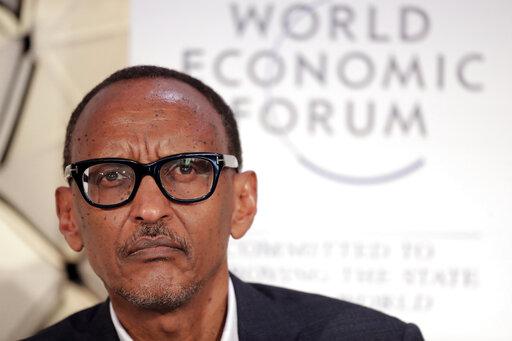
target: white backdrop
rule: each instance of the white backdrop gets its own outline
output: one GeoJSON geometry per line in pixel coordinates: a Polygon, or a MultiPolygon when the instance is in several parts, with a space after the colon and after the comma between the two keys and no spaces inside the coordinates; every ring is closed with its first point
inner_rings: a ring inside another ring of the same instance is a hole
{"type": "Polygon", "coordinates": [[[230,267],[244,279],[275,284],[352,300],[417,323],[429,340],[512,340],[512,243],[510,198],[512,193],[512,129],[510,86],[512,74],[512,2],[503,0],[475,1],[301,1],[152,1],[132,0],[130,64],[159,64],[190,73],[217,89],[237,112],[244,152],[244,169],[254,169],[259,177],[259,214],[249,234],[240,241],[230,242],[230,267]]]}

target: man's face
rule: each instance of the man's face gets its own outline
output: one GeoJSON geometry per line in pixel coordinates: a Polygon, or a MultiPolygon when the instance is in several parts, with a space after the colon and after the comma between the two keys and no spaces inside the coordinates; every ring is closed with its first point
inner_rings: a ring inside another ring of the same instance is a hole
{"type": "MultiPolygon", "coordinates": [[[[226,253],[229,235],[239,206],[237,177],[244,174],[236,174],[234,170],[225,168],[222,172],[215,193],[207,200],[191,204],[180,204],[172,202],[165,198],[152,178],[148,176],[144,178],[133,201],[119,208],[104,210],[86,204],[75,183],[67,196],[57,193],[61,230],[72,247],[78,249],[83,245],[94,270],[103,281],[110,295],[119,295],[136,304],[153,308],[162,305],[172,306],[186,301],[213,276],[226,269],[226,253]],[[135,246],[155,238],[159,238],[176,243],[175,247],[163,246],[145,249],[134,254],[130,252],[135,246]],[[70,201],[69,228],[62,213],[66,200],[70,201]]],[[[77,123],[72,140],[72,161],[109,157],[127,158],[143,163],[148,163],[169,155],[187,152],[210,152],[227,153],[227,138],[219,115],[210,104],[198,91],[179,81],[164,79],[138,79],[115,83],[102,90],[89,102],[77,123]]],[[[63,192],[70,189],[57,189],[63,192]]]]}

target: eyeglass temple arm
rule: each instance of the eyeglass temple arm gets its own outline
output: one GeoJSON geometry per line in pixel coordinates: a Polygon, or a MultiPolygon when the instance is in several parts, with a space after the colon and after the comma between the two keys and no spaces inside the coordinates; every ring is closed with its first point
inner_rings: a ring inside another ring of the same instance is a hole
{"type": "Polygon", "coordinates": [[[71,173],[77,169],[72,168],[72,164],[68,164],[65,168],[64,171],[64,175],[66,180],[70,180],[72,177],[71,173]]]}
{"type": "Polygon", "coordinates": [[[236,157],[232,155],[223,154],[222,157],[223,157],[222,161],[224,162],[224,166],[226,167],[233,168],[238,168],[239,165],[236,157]]]}

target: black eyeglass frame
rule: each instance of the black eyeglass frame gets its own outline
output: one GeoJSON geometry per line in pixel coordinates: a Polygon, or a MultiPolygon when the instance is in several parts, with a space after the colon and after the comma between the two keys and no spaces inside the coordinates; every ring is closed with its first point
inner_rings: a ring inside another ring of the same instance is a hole
{"type": "Polygon", "coordinates": [[[133,160],[121,158],[99,158],[80,161],[70,164],[65,167],[65,177],[70,182],[73,178],[81,194],[85,201],[92,206],[103,209],[115,208],[125,205],[134,199],[143,178],[147,175],[151,176],[154,180],[164,196],[171,201],[181,203],[194,203],[208,199],[215,191],[221,171],[224,167],[231,168],[235,168],[238,172],[238,161],[236,157],[232,155],[206,152],[196,152],[192,153],[182,153],[168,156],[147,164],[143,164],[133,160]],[[159,174],[161,167],[167,162],[183,158],[188,158],[193,157],[207,160],[212,166],[214,171],[212,184],[209,192],[200,197],[191,199],[178,199],[169,194],[165,189],[161,181],[159,174]],[[135,176],[135,180],[132,192],[128,198],[119,203],[113,204],[99,204],[92,201],[87,195],[83,185],[82,176],[86,169],[92,166],[105,163],[117,163],[129,166],[133,169],[135,176]]]}

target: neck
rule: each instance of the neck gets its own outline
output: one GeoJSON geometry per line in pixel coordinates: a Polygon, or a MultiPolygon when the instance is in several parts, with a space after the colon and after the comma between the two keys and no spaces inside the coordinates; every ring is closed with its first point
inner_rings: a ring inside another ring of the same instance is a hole
{"type": "Polygon", "coordinates": [[[148,340],[219,340],[222,334],[227,310],[228,280],[228,274],[227,267],[224,267],[209,279],[189,302],[173,311],[164,313],[145,309],[135,306],[122,298],[112,293],[110,295],[113,307],[120,322],[132,338],[137,341],[148,340]]]}

